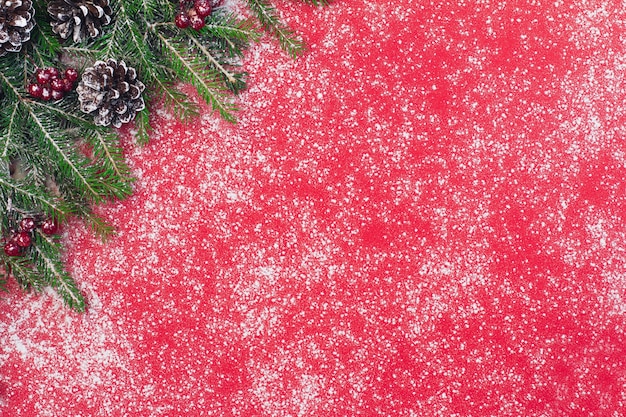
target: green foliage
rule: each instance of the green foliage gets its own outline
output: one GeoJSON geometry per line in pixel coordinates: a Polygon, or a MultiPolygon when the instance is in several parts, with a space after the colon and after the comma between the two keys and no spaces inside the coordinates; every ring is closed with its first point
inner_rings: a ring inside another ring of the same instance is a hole
{"type": "Polygon", "coordinates": [[[268,0],[245,0],[248,6],[255,15],[264,30],[277,38],[282,48],[294,58],[303,53],[305,48],[303,42],[297,38],[292,30],[280,20],[278,13],[268,0]]]}
{"type": "Polygon", "coordinates": [[[63,299],[68,306],[78,311],[83,311],[85,308],[85,301],[83,296],[80,292],[75,281],[72,278],[64,269],[63,265],[60,259],[60,252],[61,248],[57,238],[45,235],[36,229],[35,234],[35,243],[29,248],[37,274],[38,279],[42,280],[44,284],[48,285],[55,289],[63,299]]]}
{"type": "MultiPolygon", "coordinates": [[[[248,46],[261,38],[263,31],[272,34],[289,54],[295,57],[304,52],[304,43],[279,19],[279,14],[269,0],[240,0],[252,13],[255,19],[244,19],[221,6],[214,9],[201,30],[180,29],[173,23],[179,10],[179,0],[111,0],[112,20],[98,39],[76,43],[61,40],[51,29],[46,0],[34,0],[36,23],[29,42],[23,45],[21,51],[0,57],[0,228],[4,244],[18,228],[21,218],[52,219],[62,223],[74,215],[81,218],[103,239],[114,233],[114,229],[92,211],[92,206],[108,201],[123,199],[132,194],[132,173],[125,161],[114,130],[95,125],[91,116],[81,112],[75,91],[56,101],[43,101],[30,96],[27,87],[38,68],[55,67],[61,69],[72,66],[82,70],[97,61],[113,58],[135,68],[139,78],[146,87],[144,94],[146,108],[136,114],[134,123],[138,143],[147,143],[150,131],[150,104],[160,99],[177,118],[189,120],[199,115],[199,107],[179,89],[182,82],[193,85],[206,103],[225,120],[235,122],[236,103],[234,97],[246,87],[246,73],[241,70],[241,61],[248,46]]],[[[23,250],[20,256],[10,256],[0,250],[0,290],[5,288],[6,279],[12,276],[22,288],[39,291],[51,285],[71,308],[81,311],[85,310],[85,301],[77,285],[64,269],[61,259],[62,249],[58,237],[46,235],[37,227],[32,233],[32,244],[23,250]]],[[[328,4],[326,0],[299,0],[315,6],[328,4]]]]}

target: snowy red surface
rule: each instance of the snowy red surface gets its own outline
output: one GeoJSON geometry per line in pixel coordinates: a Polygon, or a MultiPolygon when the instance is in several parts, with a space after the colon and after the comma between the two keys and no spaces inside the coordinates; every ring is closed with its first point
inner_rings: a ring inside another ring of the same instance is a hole
{"type": "Polygon", "coordinates": [[[15,287],[0,300],[0,415],[10,416],[626,416],[626,146],[626,7],[620,2],[470,1],[381,1],[343,0],[323,9],[278,1],[282,15],[308,41],[309,53],[292,61],[269,38],[252,49],[246,60],[251,86],[240,98],[239,124],[229,125],[206,109],[199,121],[186,127],[159,107],[154,114],[155,131],[148,147],[136,147],[128,134],[123,138],[128,159],[137,178],[133,198],[98,209],[120,232],[105,245],[77,222],[66,228],[67,265],[91,304],[83,316],[68,311],[54,294],[22,294],[15,287]]]}

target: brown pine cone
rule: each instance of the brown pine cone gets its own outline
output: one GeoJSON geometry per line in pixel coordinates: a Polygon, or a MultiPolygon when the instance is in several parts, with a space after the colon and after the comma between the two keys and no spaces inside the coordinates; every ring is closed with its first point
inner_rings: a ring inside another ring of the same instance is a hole
{"type": "Polygon", "coordinates": [[[50,0],[47,8],[48,12],[52,19],[51,24],[53,32],[57,33],[62,39],[67,39],[71,36],[74,42],[80,42],[90,38],[95,38],[102,34],[102,27],[111,22],[112,9],[109,5],[109,0],[50,0]]]}
{"type": "Polygon", "coordinates": [[[35,13],[31,0],[5,0],[0,2],[0,56],[4,56],[8,52],[19,52],[23,44],[29,40],[31,31],[35,24],[33,17],[35,13]]]}
{"type": "Polygon", "coordinates": [[[118,127],[134,119],[136,112],[143,110],[145,105],[142,93],[145,88],[144,84],[138,80],[136,70],[131,67],[127,67],[123,60],[118,62],[112,58],[105,61],[97,61],[94,66],[86,69],[76,89],[81,110],[86,113],[93,114],[95,124],[105,126],[111,125],[118,127]]]}

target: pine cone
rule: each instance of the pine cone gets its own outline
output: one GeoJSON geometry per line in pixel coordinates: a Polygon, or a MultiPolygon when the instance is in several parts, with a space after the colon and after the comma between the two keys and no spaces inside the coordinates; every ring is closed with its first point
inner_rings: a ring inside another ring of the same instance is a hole
{"type": "Polygon", "coordinates": [[[71,35],[74,42],[80,42],[88,38],[97,38],[102,32],[101,28],[111,22],[112,9],[109,5],[109,0],[51,0],[48,4],[47,10],[52,19],[51,24],[53,32],[57,33],[62,39],[68,39],[71,35]]]}
{"type": "Polygon", "coordinates": [[[0,56],[4,56],[8,52],[17,52],[21,50],[22,45],[30,39],[30,33],[35,24],[33,17],[35,13],[31,0],[0,0],[0,56]]]}
{"type": "Polygon", "coordinates": [[[94,121],[96,125],[107,126],[111,124],[116,127],[133,120],[137,112],[145,108],[145,104],[141,94],[145,88],[144,84],[137,79],[136,69],[127,66],[123,61],[118,62],[112,58],[105,61],[96,61],[93,67],[87,68],[83,73],[81,80],[76,88],[81,110],[86,113],[94,114],[94,121]]]}

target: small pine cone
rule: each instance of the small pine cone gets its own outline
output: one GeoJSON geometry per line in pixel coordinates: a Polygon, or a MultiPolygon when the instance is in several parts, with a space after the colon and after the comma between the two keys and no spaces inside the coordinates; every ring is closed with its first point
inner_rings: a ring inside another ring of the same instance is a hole
{"type": "Polygon", "coordinates": [[[86,68],[76,89],[82,112],[94,114],[94,121],[96,125],[107,126],[111,124],[118,128],[123,124],[133,120],[137,112],[143,110],[145,106],[142,93],[145,88],[144,84],[137,79],[136,69],[127,66],[123,61],[118,62],[112,58],[105,61],[96,61],[93,67],[86,68]]]}
{"type": "Polygon", "coordinates": [[[31,0],[0,0],[0,57],[3,56],[8,52],[19,52],[23,44],[29,40],[31,32],[35,24],[33,17],[35,13],[31,0]]]}
{"type": "Polygon", "coordinates": [[[102,27],[111,22],[112,9],[109,5],[109,0],[50,0],[47,7],[48,12],[52,19],[51,24],[53,32],[57,33],[62,39],[67,39],[71,36],[74,42],[80,42],[88,38],[97,38],[102,32],[102,27]]]}

